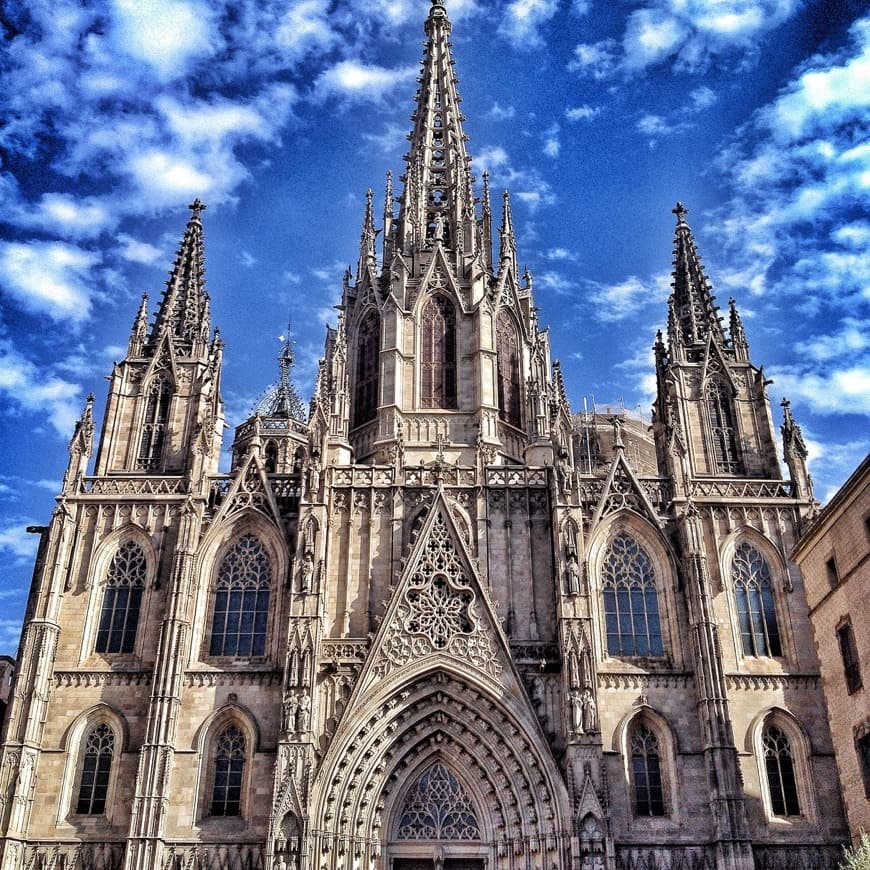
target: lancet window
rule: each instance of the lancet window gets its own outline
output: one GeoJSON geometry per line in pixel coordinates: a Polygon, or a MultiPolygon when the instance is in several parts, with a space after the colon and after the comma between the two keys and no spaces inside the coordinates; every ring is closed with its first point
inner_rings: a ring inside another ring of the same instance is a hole
{"type": "Polygon", "coordinates": [[[456,313],[453,303],[442,294],[436,294],[428,301],[423,310],[422,321],[421,388],[421,404],[423,408],[457,409],[457,384],[456,313]]]}
{"type": "Polygon", "coordinates": [[[639,543],[626,533],[618,533],[607,549],[602,568],[602,581],[608,654],[615,656],[663,656],[663,644],[655,576],[653,566],[649,556],[639,543]]]}
{"type": "Polygon", "coordinates": [[[632,727],[630,738],[631,764],[635,811],[636,816],[666,816],[659,742],[655,734],[643,721],[632,727]]]}
{"type": "Polygon", "coordinates": [[[230,724],[219,735],[215,749],[214,776],[210,814],[214,816],[240,816],[244,769],[246,758],[246,740],[240,729],[235,724],[230,724]]]}
{"type": "Polygon", "coordinates": [[[496,325],[497,367],[498,379],[498,406],[501,419],[515,426],[521,426],[520,356],[517,332],[508,314],[503,311],[498,314],[496,325]]]}
{"type": "Polygon", "coordinates": [[[793,752],[790,742],[784,731],[775,725],[768,725],[764,731],[762,742],[763,746],[771,810],[774,816],[800,816],[800,805],[798,797],[793,752]]]}
{"type": "Polygon", "coordinates": [[[720,379],[714,379],[708,382],[705,392],[707,410],[710,424],[715,470],[720,473],[739,474],[743,470],[737,446],[737,434],[732,399],[726,387],[720,379]]]}
{"type": "Polygon", "coordinates": [[[95,646],[96,653],[132,653],[134,649],[142,598],[147,572],[147,564],[144,550],[134,541],[130,540],[121,545],[113,557],[107,573],[95,646]]]}
{"type": "Polygon", "coordinates": [[[453,774],[440,763],[436,763],[424,773],[410,791],[405,801],[398,825],[397,840],[481,840],[481,834],[474,807],[468,795],[453,774]]]}
{"type": "Polygon", "coordinates": [[[354,412],[354,425],[360,425],[374,418],[377,410],[379,395],[380,320],[376,311],[371,310],[361,322],[357,335],[357,355],[354,412]]]}
{"type": "Polygon", "coordinates": [[[210,655],[247,657],[264,655],[265,651],[271,580],[271,565],[269,557],[261,541],[254,534],[244,534],[223,558],[217,577],[210,649],[210,655]]]}
{"type": "Polygon", "coordinates": [[[144,414],[137,458],[137,467],[148,470],[158,466],[162,457],[172,395],[172,384],[165,378],[159,375],[151,382],[146,395],[144,414]]]}
{"type": "Polygon", "coordinates": [[[76,809],[76,813],[82,815],[99,815],[105,812],[109,784],[114,751],[115,738],[112,730],[107,724],[103,723],[98,725],[89,732],[86,739],[76,809]]]}
{"type": "Polygon", "coordinates": [[[736,547],[732,564],[732,573],[743,651],[746,656],[782,656],[782,650],[772,586],[768,565],[760,553],[746,541],[736,547]]]}

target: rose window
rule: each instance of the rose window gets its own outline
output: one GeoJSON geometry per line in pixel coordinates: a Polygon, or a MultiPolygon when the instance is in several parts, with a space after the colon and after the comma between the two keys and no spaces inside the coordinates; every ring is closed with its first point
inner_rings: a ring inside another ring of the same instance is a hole
{"type": "Polygon", "coordinates": [[[471,592],[467,590],[453,590],[445,574],[437,574],[425,588],[409,590],[407,598],[411,610],[406,621],[407,630],[412,633],[426,635],[435,649],[444,649],[453,635],[460,633],[469,634],[473,628],[468,611],[472,598],[471,592]]]}

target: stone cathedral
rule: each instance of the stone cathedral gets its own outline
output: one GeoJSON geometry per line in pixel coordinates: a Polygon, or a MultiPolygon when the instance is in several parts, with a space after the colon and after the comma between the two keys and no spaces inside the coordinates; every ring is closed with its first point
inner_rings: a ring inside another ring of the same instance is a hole
{"type": "Polygon", "coordinates": [[[519,273],[509,194],[494,219],[487,174],[478,188],[467,150],[444,4],[433,0],[400,196],[388,176],[382,219],[368,193],[356,272],[344,277],[337,328],[330,328],[309,408],[294,387],[289,339],[280,357],[280,378],[234,435],[231,472],[219,473],[224,417],[220,394],[223,343],[212,326],[204,280],[203,204],[196,200],[155,317],[143,299],[124,359],[114,366],[93,466],[93,399],[77,423],[58,505],[41,537],[0,761],[1,870],[814,870],[833,867],[846,834],[803,584],[788,554],[815,507],[802,436],[785,401],[782,440],[789,479],[781,475],[766,379],[753,362],[737,308],[720,318],[682,205],[677,206],[668,332],[655,338],[657,389],[651,430],[625,413],[572,415],[559,368],[536,316],[531,275],[519,273]]]}

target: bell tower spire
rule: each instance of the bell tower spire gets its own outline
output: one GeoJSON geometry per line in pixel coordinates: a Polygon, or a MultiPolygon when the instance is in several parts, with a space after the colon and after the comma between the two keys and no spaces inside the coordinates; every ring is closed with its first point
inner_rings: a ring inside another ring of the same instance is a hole
{"type": "Polygon", "coordinates": [[[454,73],[449,37],[452,27],[442,0],[433,0],[425,26],[427,38],[418,88],[409,149],[399,216],[399,244],[405,254],[439,243],[459,256],[473,254],[476,244],[476,224],[470,165],[462,123],[465,119],[459,108],[461,100],[456,87],[459,80],[454,73]]]}

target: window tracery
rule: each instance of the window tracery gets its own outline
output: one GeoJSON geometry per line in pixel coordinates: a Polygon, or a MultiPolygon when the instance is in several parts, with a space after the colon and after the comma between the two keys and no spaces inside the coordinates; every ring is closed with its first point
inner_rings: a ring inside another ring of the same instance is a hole
{"type": "Polygon", "coordinates": [[[453,303],[441,293],[433,296],[424,306],[422,318],[421,390],[421,407],[426,408],[457,409],[456,334],[456,313],[453,303]]]}
{"type": "Polygon", "coordinates": [[[632,727],[630,742],[635,811],[636,816],[666,816],[659,744],[658,739],[653,731],[643,721],[632,727]]]}
{"type": "Polygon", "coordinates": [[[498,379],[498,406],[501,419],[515,426],[521,426],[521,409],[519,343],[516,331],[508,314],[502,310],[498,316],[496,326],[497,369],[498,379]]]}
{"type": "Polygon", "coordinates": [[[770,802],[773,816],[797,816],[801,814],[797,790],[794,759],[790,742],[784,731],[775,725],[768,725],[764,732],[762,740],[770,802]]]}
{"type": "Polygon", "coordinates": [[[782,656],[782,648],[769,569],[767,563],[758,550],[745,541],[735,548],[731,571],[735,594],[743,651],[747,656],[782,656]]]}
{"type": "Polygon", "coordinates": [[[248,533],[242,536],[223,558],[217,577],[210,649],[210,656],[262,656],[265,652],[271,578],[271,562],[262,542],[253,534],[248,533]]]}
{"type": "Polygon", "coordinates": [[[210,815],[215,816],[240,816],[244,767],[246,758],[246,740],[240,729],[235,724],[231,724],[223,730],[218,739],[215,750],[214,777],[210,815]]]}
{"type": "Polygon", "coordinates": [[[361,322],[357,335],[357,357],[354,412],[354,427],[375,418],[378,404],[380,340],[380,322],[377,312],[372,309],[361,322]]]}
{"type": "Polygon", "coordinates": [[[142,598],[147,572],[147,564],[144,551],[135,541],[129,540],[121,545],[113,557],[107,573],[95,646],[96,653],[131,653],[134,649],[142,598]]]}
{"type": "Polygon", "coordinates": [[[716,471],[721,473],[738,474],[742,472],[742,465],[737,445],[737,432],[732,399],[722,381],[717,378],[708,381],[705,390],[705,396],[713,446],[713,457],[716,471]]]}
{"type": "Polygon", "coordinates": [[[152,380],[147,393],[137,459],[137,466],[148,471],[159,465],[162,455],[172,395],[172,385],[164,376],[158,376],[152,380]]]}
{"type": "Polygon", "coordinates": [[[663,656],[663,643],[654,570],[649,556],[639,543],[622,531],[614,537],[607,550],[602,567],[602,581],[608,654],[615,656],[663,656]]]}
{"type": "Polygon", "coordinates": [[[436,763],[423,774],[407,796],[399,821],[397,839],[402,840],[479,840],[481,836],[473,804],[464,789],[450,771],[440,763],[436,763]]]}
{"type": "Polygon", "coordinates": [[[114,733],[107,724],[101,723],[91,730],[86,739],[76,811],[79,815],[99,815],[105,812],[115,742],[114,733]]]}

